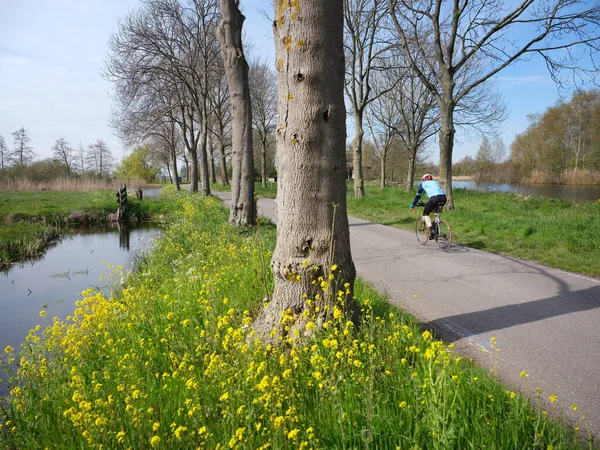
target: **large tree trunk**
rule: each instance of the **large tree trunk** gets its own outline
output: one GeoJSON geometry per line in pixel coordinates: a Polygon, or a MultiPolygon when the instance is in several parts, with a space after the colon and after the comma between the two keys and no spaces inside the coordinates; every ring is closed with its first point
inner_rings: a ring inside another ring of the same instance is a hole
{"type": "Polygon", "coordinates": [[[355,111],[355,137],[352,142],[353,154],[354,191],[355,198],[361,198],[365,196],[364,189],[364,179],[362,163],[362,146],[364,134],[363,125],[363,111],[355,111]]]}
{"type": "Polygon", "coordinates": [[[285,330],[280,321],[283,312],[290,309],[296,320],[294,330],[304,333],[303,320],[302,313],[310,308],[303,294],[321,305],[321,313],[325,310],[323,302],[332,307],[338,287],[349,294],[345,301],[347,307],[355,308],[352,293],[355,271],[351,255],[346,203],[345,173],[346,163],[345,146],[346,136],[345,127],[346,113],[344,100],[343,0],[304,0],[301,8],[292,3],[275,1],[276,20],[274,24],[278,78],[278,109],[277,152],[278,185],[277,204],[278,220],[276,248],[271,263],[275,283],[273,296],[254,324],[259,332],[268,333],[275,328],[284,334],[285,330]],[[318,277],[323,277],[330,285],[321,284],[318,277]],[[329,275],[333,272],[334,280],[330,282],[329,275]]]}
{"type": "Polygon", "coordinates": [[[439,138],[440,154],[440,160],[441,178],[444,183],[444,187],[447,197],[447,202],[446,207],[449,209],[454,209],[452,193],[452,156],[454,141],[455,130],[453,122],[454,109],[454,105],[452,101],[448,99],[442,99],[439,103],[441,122],[441,126],[439,138]]]}
{"type": "Polygon", "coordinates": [[[230,101],[232,108],[232,168],[231,191],[232,195],[229,221],[237,226],[255,225],[256,211],[254,201],[253,168],[252,133],[252,124],[251,103],[248,76],[249,67],[244,55],[242,43],[242,28],[245,18],[239,10],[239,0],[220,0],[223,25],[217,29],[217,36],[220,42],[230,95],[230,101]]]}

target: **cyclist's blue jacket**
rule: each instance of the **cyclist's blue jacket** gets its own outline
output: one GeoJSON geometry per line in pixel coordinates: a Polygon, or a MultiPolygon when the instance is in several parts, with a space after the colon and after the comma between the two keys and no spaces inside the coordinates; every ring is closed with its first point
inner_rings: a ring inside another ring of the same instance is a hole
{"type": "Polygon", "coordinates": [[[425,192],[429,198],[441,195],[445,195],[445,193],[440,186],[439,182],[432,180],[427,180],[429,181],[424,181],[420,183],[418,188],[417,193],[413,201],[410,206],[411,209],[419,200],[423,192],[425,192]]]}

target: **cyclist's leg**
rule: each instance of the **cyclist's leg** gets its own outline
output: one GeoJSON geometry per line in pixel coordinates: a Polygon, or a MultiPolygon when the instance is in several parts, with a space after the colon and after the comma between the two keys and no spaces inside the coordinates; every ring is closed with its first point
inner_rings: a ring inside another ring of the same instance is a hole
{"type": "Polygon", "coordinates": [[[434,209],[438,203],[437,196],[432,196],[434,197],[429,198],[428,202],[425,204],[423,212],[423,216],[431,235],[432,229],[432,221],[429,215],[434,209]]]}

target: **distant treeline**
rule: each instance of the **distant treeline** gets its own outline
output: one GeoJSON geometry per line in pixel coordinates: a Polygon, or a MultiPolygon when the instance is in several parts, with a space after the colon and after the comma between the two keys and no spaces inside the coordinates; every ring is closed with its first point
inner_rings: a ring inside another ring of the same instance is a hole
{"type": "Polygon", "coordinates": [[[542,114],[528,116],[530,124],[526,130],[517,136],[511,147],[510,156],[507,161],[488,164],[486,170],[482,171],[482,160],[478,157],[467,157],[453,165],[454,176],[464,175],[478,177],[482,176],[485,181],[500,182],[522,182],[532,184],[600,184],[600,90],[593,89],[588,91],[575,93],[569,102],[560,101],[542,114]]]}

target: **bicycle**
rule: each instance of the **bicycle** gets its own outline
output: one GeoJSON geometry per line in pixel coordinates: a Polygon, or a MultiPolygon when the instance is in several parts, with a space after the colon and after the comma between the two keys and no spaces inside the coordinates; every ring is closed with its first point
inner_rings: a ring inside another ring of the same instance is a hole
{"type": "MultiPolygon", "coordinates": [[[[451,229],[447,221],[441,219],[440,214],[443,208],[443,204],[439,203],[433,210],[435,217],[432,221],[432,226],[431,235],[430,237],[428,228],[423,216],[418,217],[416,221],[415,228],[416,235],[418,242],[422,245],[426,245],[428,241],[432,239],[436,241],[441,251],[447,252],[451,246],[452,240],[452,234],[451,229]]],[[[419,202],[414,206],[425,206],[425,202],[419,202]]]]}

